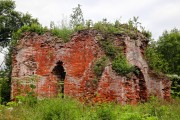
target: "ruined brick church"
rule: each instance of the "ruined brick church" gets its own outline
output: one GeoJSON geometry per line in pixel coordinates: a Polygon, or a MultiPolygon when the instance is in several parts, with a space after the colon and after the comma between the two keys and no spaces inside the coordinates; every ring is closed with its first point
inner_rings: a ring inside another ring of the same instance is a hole
{"type": "Polygon", "coordinates": [[[37,33],[29,32],[24,33],[16,46],[13,51],[12,71],[11,98],[13,98],[18,95],[25,95],[29,91],[33,90],[36,94],[38,98],[49,97],[56,97],[60,93],[69,96],[75,97],[81,101],[88,102],[93,102],[114,101],[122,104],[129,103],[134,104],[140,101],[147,101],[150,95],[155,95],[164,99],[170,99],[170,82],[167,78],[162,75],[158,75],[151,70],[150,69],[145,59],[144,55],[144,51],[146,47],[148,42],[147,38],[140,34],[136,39],[134,39],[126,35],[114,35],[112,39],[115,46],[122,46],[124,47],[123,51],[129,64],[136,66],[140,72],[139,74],[131,73],[130,76],[124,76],[117,74],[112,68],[112,64],[110,60],[105,67],[102,74],[98,80],[95,80],[95,75],[93,71],[93,66],[95,61],[105,55],[105,53],[102,49],[99,44],[99,39],[104,39],[103,35],[95,30],[84,30],[78,32],[74,34],[69,42],[65,43],[60,38],[53,36],[48,32],[42,35],[38,35],[37,33]],[[31,87],[33,84],[34,88],[31,87]]]}

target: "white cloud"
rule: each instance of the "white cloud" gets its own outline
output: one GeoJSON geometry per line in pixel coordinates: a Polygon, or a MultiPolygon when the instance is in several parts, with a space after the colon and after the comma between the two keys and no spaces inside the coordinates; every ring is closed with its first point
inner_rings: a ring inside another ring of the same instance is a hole
{"type": "Polygon", "coordinates": [[[179,27],[180,25],[180,11],[179,4],[180,6],[180,1],[177,0],[169,1],[168,0],[162,1],[161,0],[157,2],[157,3],[153,5],[151,11],[147,17],[147,19],[145,21],[146,24],[150,30],[151,31],[153,32],[153,37],[156,39],[161,35],[164,30],[170,30],[176,27],[179,27]]]}

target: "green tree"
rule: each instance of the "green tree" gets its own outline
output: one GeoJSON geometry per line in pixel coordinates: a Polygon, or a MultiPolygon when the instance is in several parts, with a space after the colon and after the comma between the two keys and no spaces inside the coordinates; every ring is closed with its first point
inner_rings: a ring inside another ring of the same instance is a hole
{"type": "Polygon", "coordinates": [[[37,19],[31,18],[33,17],[29,14],[28,13],[24,14],[15,10],[15,2],[11,0],[0,0],[0,45],[4,47],[7,46],[10,41],[12,37],[13,32],[15,32],[20,28],[25,25],[31,25],[29,24],[35,23],[39,24],[37,19]]]}
{"type": "Polygon", "coordinates": [[[0,104],[4,102],[5,102],[9,101],[10,97],[10,82],[8,78],[7,77],[6,78],[7,74],[5,70],[1,70],[0,73],[0,104]]]}
{"type": "Polygon", "coordinates": [[[73,8],[73,12],[70,16],[70,26],[73,28],[75,28],[79,26],[84,26],[84,20],[83,13],[81,9],[81,5],[79,3],[78,6],[79,7],[73,8]]]}
{"type": "Polygon", "coordinates": [[[169,66],[169,74],[175,74],[180,75],[180,31],[177,29],[172,29],[174,30],[169,31],[171,32],[165,31],[162,36],[160,36],[158,41],[157,42],[157,52],[162,55],[162,58],[168,62],[169,66]]]}
{"type": "Polygon", "coordinates": [[[9,100],[10,98],[10,86],[11,80],[12,62],[11,54],[12,52],[12,45],[9,44],[13,37],[13,34],[19,30],[22,26],[30,26],[34,24],[35,24],[39,25],[38,20],[33,18],[32,17],[29,13],[24,14],[15,10],[15,2],[11,0],[0,0],[0,47],[4,47],[9,46],[8,49],[8,54],[6,54],[5,59],[5,67],[4,69],[0,71],[0,97],[2,101],[0,102],[5,102],[9,100]]]}
{"type": "Polygon", "coordinates": [[[152,40],[151,39],[150,45],[149,43],[147,49],[146,47],[145,55],[148,63],[151,68],[152,69],[156,71],[157,72],[169,73],[168,72],[169,69],[167,61],[166,60],[165,61],[163,57],[159,52],[158,54],[157,47],[157,42],[152,40]]]}

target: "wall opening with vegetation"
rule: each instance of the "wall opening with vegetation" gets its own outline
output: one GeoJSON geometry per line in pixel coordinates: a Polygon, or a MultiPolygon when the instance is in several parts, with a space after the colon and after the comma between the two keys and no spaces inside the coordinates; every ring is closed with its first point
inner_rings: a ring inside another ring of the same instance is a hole
{"type": "Polygon", "coordinates": [[[56,65],[52,71],[52,75],[53,73],[56,77],[58,81],[59,87],[59,93],[64,94],[64,78],[65,80],[66,73],[63,66],[63,62],[62,61],[58,61],[56,64],[56,65]]]}

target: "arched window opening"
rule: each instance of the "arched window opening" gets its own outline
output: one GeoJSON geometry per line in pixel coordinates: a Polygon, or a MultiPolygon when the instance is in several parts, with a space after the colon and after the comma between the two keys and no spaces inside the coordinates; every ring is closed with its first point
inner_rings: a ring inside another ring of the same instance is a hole
{"type": "Polygon", "coordinates": [[[139,77],[139,89],[140,89],[139,93],[139,97],[141,102],[146,102],[147,100],[147,89],[146,84],[143,73],[142,73],[140,68],[138,67],[136,67],[136,71],[135,74],[137,77],[138,79],[139,77]]]}
{"type": "Polygon", "coordinates": [[[66,74],[66,73],[63,66],[63,62],[62,61],[58,61],[56,64],[56,65],[52,71],[52,74],[56,75],[59,85],[59,93],[63,94],[62,95],[63,98],[64,94],[64,81],[66,74]]]}

